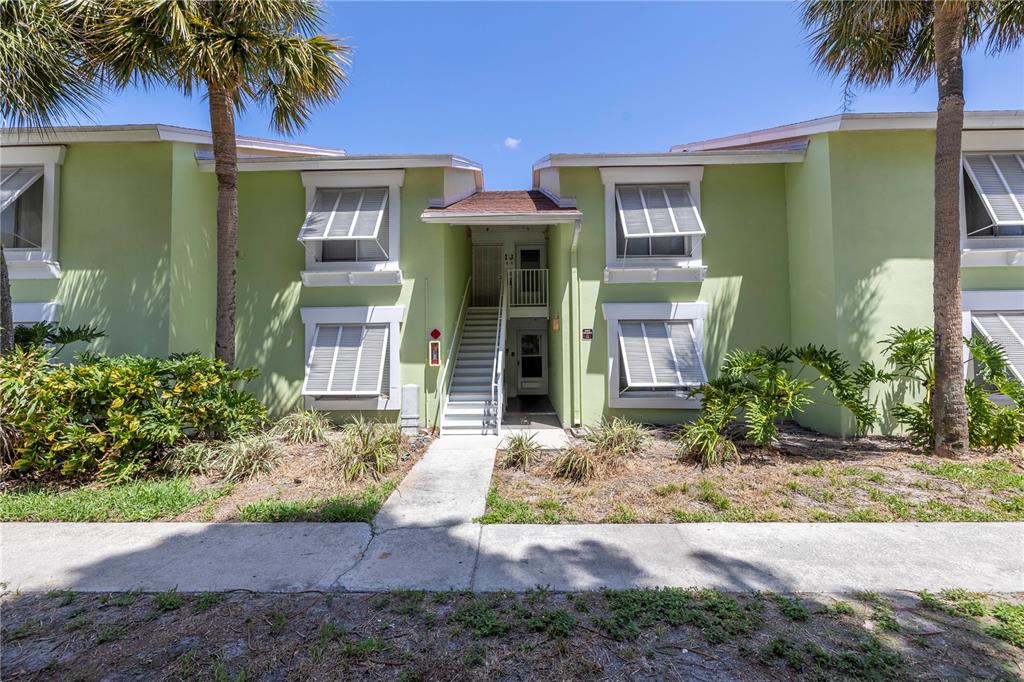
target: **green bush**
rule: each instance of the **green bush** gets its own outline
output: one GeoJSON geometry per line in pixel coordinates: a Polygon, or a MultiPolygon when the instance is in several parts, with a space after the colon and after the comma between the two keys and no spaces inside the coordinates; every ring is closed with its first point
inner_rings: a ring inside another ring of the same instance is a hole
{"type": "MultiPolygon", "coordinates": [[[[965,391],[968,413],[969,442],[972,447],[986,447],[995,450],[1015,447],[1024,437],[1024,387],[1012,377],[1004,351],[996,344],[981,335],[963,339],[974,367],[974,377],[966,380],[965,391]],[[1001,393],[1009,399],[1009,405],[997,405],[992,398],[992,393],[1001,393]]],[[[919,402],[899,404],[893,408],[893,416],[906,431],[915,447],[929,451],[933,446],[934,438],[931,416],[931,403],[934,390],[934,335],[931,329],[894,327],[891,334],[883,341],[883,353],[891,370],[890,379],[893,384],[921,388],[925,394],[919,402]]]]}
{"type": "Polygon", "coordinates": [[[405,439],[397,425],[376,423],[366,420],[360,416],[343,427],[341,440],[335,447],[339,463],[346,479],[351,481],[370,476],[378,480],[397,464],[399,453],[406,444],[405,439]]]}
{"type": "Polygon", "coordinates": [[[854,414],[859,432],[865,432],[876,423],[878,417],[875,405],[867,398],[867,390],[873,382],[887,379],[889,375],[867,361],[854,370],[838,352],[819,346],[809,345],[794,349],[782,345],[775,347],[762,347],[753,352],[737,350],[729,354],[722,365],[719,377],[691,391],[691,396],[702,396],[702,411],[698,419],[683,428],[679,438],[681,457],[696,455],[706,467],[736,456],[736,449],[729,436],[730,429],[742,416],[744,436],[758,446],[768,446],[776,440],[780,421],[792,418],[812,401],[808,394],[816,386],[854,414]],[[814,370],[818,377],[809,380],[801,377],[807,368],[814,370]],[[795,375],[789,368],[794,365],[801,367],[795,375]]]}
{"type": "Polygon", "coordinates": [[[223,363],[193,354],[175,355],[165,359],[128,356],[79,355],[73,364],[64,365],[53,363],[47,350],[37,347],[26,350],[18,348],[0,358],[0,397],[5,419],[17,432],[18,442],[14,470],[22,472],[56,471],[66,475],[96,474],[107,480],[125,480],[145,470],[169,448],[190,438],[239,437],[252,431],[265,420],[265,407],[251,395],[234,386],[257,376],[255,369],[228,369],[223,363]]]}
{"type": "Polygon", "coordinates": [[[539,453],[540,447],[533,432],[518,432],[509,436],[505,444],[504,453],[501,464],[504,469],[518,469],[525,472],[531,459],[539,453]]]}
{"type": "Polygon", "coordinates": [[[619,417],[613,417],[611,420],[604,419],[586,436],[586,440],[590,443],[602,454],[615,458],[641,453],[650,444],[651,440],[648,429],[641,424],[619,417]]]}

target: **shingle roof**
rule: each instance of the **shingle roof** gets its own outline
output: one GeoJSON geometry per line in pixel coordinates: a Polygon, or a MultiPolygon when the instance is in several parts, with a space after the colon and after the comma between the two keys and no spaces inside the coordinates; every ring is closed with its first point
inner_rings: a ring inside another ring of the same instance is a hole
{"type": "Polygon", "coordinates": [[[514,190],[510,191],[481,191],[441,209],[433,209],[447,212],[482,213],[530,213],[553,212],[574,212],[578,209],[573,207],[565,208],[559,206],[542,192],[535,190],[514,190]]]}

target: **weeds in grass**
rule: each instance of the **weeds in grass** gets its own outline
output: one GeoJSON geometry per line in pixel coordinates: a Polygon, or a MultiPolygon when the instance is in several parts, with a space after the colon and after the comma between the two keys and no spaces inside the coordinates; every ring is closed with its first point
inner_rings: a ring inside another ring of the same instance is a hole
{"type": "Polygon", "coordinates": [[[353,481],[369,476],[379,480],[397,464],[400,451],[405,445],[405,438],[396,424],[382,424],[369,421],[360,416],[343,427],[341,441],[334,448],[346,480],[353,481]]]}
{"type": "Polygon", "coordinates": [[[510,523],[519,524],[553,524],[573,519],[572,511],[565,505],[555,500],[541,500],[538,504],[536,509],[528,503],[503,498],[496,487],[492,487],[488,494],[485,514],[475,520],[482,524],[510,523]]]}
{"type": "Polygon", "coordinates": [[[177,587],[170,590],[154,595],[153,600],[154,607],[159,611],[164,612],[176,610],[180,608],[184,603],[184,597],[177,591],[177,587]]]}
{"type": "Polygon", "coordinates": [[[985,632],[991,636],[1008,642],[1019,648],[1024,649],[1024,604],[1014,604],[1003,602],[992,606],[991,615],[998,623],[984,626],[985,632]]]}
{"type": "Polygon", "coordinates": [[[475,639],[504,635],[511,629],[512,624],[500,614],[500,597],[496,595],[488,598],[474,598],[470,602],[459,607],[450,615],[450,621],[460,625],[471,633],[475,639]]]}
{"type": "Polygon", "coordinates": [[[792,621],[801,622],[807,621],[810,615],[806,606],[797,598],[793,598],[775,594],[771,597],[776,604],[781,614],[792,621]]]}
{"type": "Polygon", "coordinates": [[[371,483],[359,493],[340,495],[324,499],[312,499],[296,501],[269,499],[259,500],[239,507],[239,515],[243,521],[254,522],[370,522],[397,485],[394,481],[389,480],[381,483],[371,483]]]}
{"type": "Polygon", "coordinates": [[[260,433],[226,442],[218,449],[217,466],[226,480],[235,482],[249,479],[270,471],[279,459],[280,455],[273,440],[265,434],[260,433]]]}
{"type": "Polygon", "coordinates": [[[699,490],[697,494],[697,499],[710,505],[719,511],[726,511],[731,507],[731,503],[729,499],[715,488],[713,483],[703,478],[699,483],[699,490]]]}
{"type": "Polygon", "coordinates": [[[467,650],[463,658],[463,663],[468,667],[477,667],[483,665],[486,661],[488,649],[486,644],[478,642],[471,645],[467,650]]]}
{"type": "Polygon", "coordinates": [[[659,486],[652,489],[652,492],[659,497],[667,497],[673,495],[682,493],[685,494],[688,490],[688,486],[685,482],[681,484],[670,482],[670,483],[659,486]]]}
{"type": "Polygon", "coordinates": [[[608,513],[601,522],[605,523],[624,524],[635,523],[639,520],[635,511],[627,505],[620,503],[615,506],[614,510],[608,513]]]}
{"type": "Polygon", "coordinates": [[[193,491],[187,477],[158,480],[144,480],[101,487],[84,487],[56,492],[44,491],[12,492],[0,493],[0,521],[73,521],[77,522],[146,521],[176,516],[207,500],[221,495],[220,491],[193,491]]]}
{"type": "Polygon", "coordinates": [[[709,589],[704,590],[664,588],[660,589],[638,589],[603,593],[613,617],[596,621],[609,636],[618,641],[632,640],[638,636],[640,628],[663,622],[670,626],[691,625],[699,628],[710,643],[719,644],[756,629],[762,623],[763,601],[755,595],[742,603],[733,596],[709,589]]]}
{"type": "Polygon", "coordinates": [[[540,446],[533,432],[518,432],[509,436],[506,441],[502,461],[502,466],[507,469],[518,469],[524,472],[528,469],[529,462],[540,452],[540,446]]]}
{"type": "Polygon", "coordinates": [[[543,632],[553,639],[565,639],[571,635],[577,623],[576,618],[564,609],[557,608],[543,611],[529,618],[527,624],[529,630],[535,632],[543,632]]]}
{"type": "Polygon", "coordinates": [[[826,606],[824,612],[830,615],[845,616],[852,616],[856,614],[856,611],[852,605],[844,601],[837,601],[832,604],[826,606]]]}
{"type": "Polygon", "coordinates": [[[98,644],[102,644],[110,642],[120,638],[122,634],[122,630],[116,626],[106,625],[101,627],[97,635],[96,642],[98,644]]]}
{"type": "Polygon", "coordinates": [[[935,464],[924,462],[916,462],[910,465],[919,471],[948,480],[957,482],[972,488],[987,488],[994,492],[1010,489],[1024,491],[1024,474],[1017,472],[1013,463],[1005,459],[992,459],[979,463],[945,462],[935,464]]]}
{"type": "Polygon", "coordinates": [[[596,451],[612,459],[616,459],[627,456],[637,454],[645,450],[652,443],[649,429],[641,424],[619,417],[614,417],[610,419],[603,419],[584,439],[591,444],[596,451]]]}
{"type": "Polygon", "coordinates": [[[77,596],[77,593],[69,590],[51,590],[46,594],[49,598],[58,600],[58,607],[65,607],[74,602],[77,596]]]}
{"type": "Polygon", "coordinates": [[[212,592],[203,592],[197,597],[193,606],[195,611],[198,612],[206,611],[222,601],[223,597],[220,593],[212,592]]]}
{"type": "Polygon", "coordinates": [[[272,435],[292,444],[320,444],[326,442],[328,433],[332,430],[333,424],[324,412],[313,410],[306,410],[292,413],[280,419],[271,430],[272,435]]]}
{"type": "Polygon", "coordinates": [[[803,655],[799,652],[791,641],[784,636],[780,635],[773,638],[761,651],[759,655],[761,662],[767,665],[771,663],[774,659],[783,659],[792,670],[799,671],[804,668],[805,662],[803,655]]]}
{"type": "Polygon", "coordinates": [[[598,464],[595,459],[595,454],[583,445],[573,445],[563,450],[555,459],[552,464],[553,473],[557,477],[566,479],[579,484],[586,483],[593,479],[598,473],[598,464]]]}

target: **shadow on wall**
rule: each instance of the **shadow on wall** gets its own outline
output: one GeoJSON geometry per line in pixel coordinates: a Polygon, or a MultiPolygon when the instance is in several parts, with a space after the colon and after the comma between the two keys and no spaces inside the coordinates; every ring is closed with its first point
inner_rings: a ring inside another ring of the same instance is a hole
{"type": "Polygon", "coordinates": [[[730,348],[730,339],[739,299],[743,276],[731,276],[714,279],[715,289],[708,303],[708,317],[705,323],[704,363],[709,378],[717,377],[721,365],[730,348]]]}
{"type": "Polygon", "coordinates": [[[252,284],[243,284],[239,290],[236,322],[237,366],[254,367],[260,369],[260,376],[248,385],[248,389],[266,405],[271,414],[284,414],[297,408],[299,404],[305,354],[304,328],[299,313],[301,282],[295,281],[284,288],[275,290],[268,302],[252,284]]]}

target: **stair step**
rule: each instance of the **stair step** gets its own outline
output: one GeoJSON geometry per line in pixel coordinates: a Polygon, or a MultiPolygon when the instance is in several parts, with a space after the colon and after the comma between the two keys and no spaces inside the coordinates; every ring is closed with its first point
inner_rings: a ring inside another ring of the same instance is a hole
{"type": "Polygon", "coordinates": [[[490,390],[483,391],[467,386],[454,386],[450,389],[449,396],[449,402],[456,402],[464,400],[490,400],[492,396],[490,390]]]}

